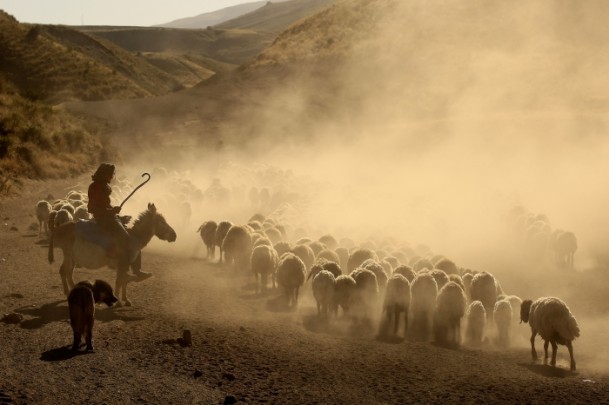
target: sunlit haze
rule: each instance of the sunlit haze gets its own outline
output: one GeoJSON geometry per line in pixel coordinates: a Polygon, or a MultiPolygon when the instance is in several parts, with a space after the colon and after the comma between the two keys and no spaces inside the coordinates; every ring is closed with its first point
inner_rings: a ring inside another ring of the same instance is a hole
{"type": "Polygon", "coordinates": [[[215,11],[223,8],[245,3],[249,3],[253,0],[208,0],[204,1],[192,0],[163,1],[131,0],[127,1],[115,0],[98,1],[90,0],[1,0],[0,8],[12,15],[20,21],[27,23],[79,25],[147,26],[166,23],[178,19],[215,11]]]}

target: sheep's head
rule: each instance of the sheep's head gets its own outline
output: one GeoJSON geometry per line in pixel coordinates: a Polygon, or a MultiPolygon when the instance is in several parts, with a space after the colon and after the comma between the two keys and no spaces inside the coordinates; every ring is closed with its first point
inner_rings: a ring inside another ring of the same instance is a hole
{"type": "Polygon", "coordinates": [[[521,323],[523,322],[528,323],[529,319],[531,304],[532,306],[532,300],[524,300],[521,305],[520,314],[521,319],[521,323]]]}

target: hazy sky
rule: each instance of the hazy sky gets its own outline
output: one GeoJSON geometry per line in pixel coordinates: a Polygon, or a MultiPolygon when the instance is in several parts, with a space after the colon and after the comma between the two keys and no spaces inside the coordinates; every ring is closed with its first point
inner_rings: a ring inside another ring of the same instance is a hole
{"type": "Polygon", "coordinates": [[[239,4],[252,2],[256,0],[174,0],[170,1],[150,0],[0,0],[0,8],[17,18],[20,22],[54,24],[79,25],[112,25],[147,26],[165,23],[181,18],[189,17],[239,4]]]}

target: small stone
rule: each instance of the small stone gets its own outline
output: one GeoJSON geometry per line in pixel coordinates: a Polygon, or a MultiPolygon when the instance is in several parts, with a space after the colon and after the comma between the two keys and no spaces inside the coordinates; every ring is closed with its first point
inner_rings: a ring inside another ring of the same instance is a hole
{"type": "Polygon", "coordinates": [[[6,323],[9,324],[16,324],[20,323],[23,319],[23,315],[15,313],[7,313],[9,314],[4,314],[4,315],[1,320],[6,323]]]}
{"type": "Polygon", "coordinates": [[[184,330],[182,339],[185,345],[188,346],[192,346],[192,338],[191,331],[189,330],[184,330]]]}
{"type": "Polygon", "coordinates": [[[231,395],[227,395],[225,398],[224,403],[224,405],[231,405],[237,403],[237,400],[235,396],[231,395]]]}
{"type": "Polygon", "coordinates": [[[224,373],[222,377],[224,379],[231,381],[235,380],[235,375],[231,373],[224,373]]]}
{"type": "Polygon", "coordinates": [[[15,226],[13,226],[9,229],[12,231],[18,231],[18,228],[15,226]]]}
{"type": "Polygon", "coordinates": [[[242,326],[238,329],[243,332],[246,331],[245,327],[242,326]]]}
{"type": "Polygon", "coordinates": [[[200,378],[203,374],[201,370],[197,369],[196,368],[193,374],[193,377],[196,378],[200,378]]]}

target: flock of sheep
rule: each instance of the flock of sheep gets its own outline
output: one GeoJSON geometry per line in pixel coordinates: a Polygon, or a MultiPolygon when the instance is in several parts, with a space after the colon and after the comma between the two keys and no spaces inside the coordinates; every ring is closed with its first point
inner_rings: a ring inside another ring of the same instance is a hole
{"type": "MultiPolygon", "coordinates": [[[[301,229],[294,229],[290,224],[292,206],[287,202],[295,196],[283,193],[270,194],[266,188],[260,189],[253,187],[240,199],[247,198],[252,206],[271,213],[268,217],[257,213],[242,225],[227,221],[206,221],[197,230],[206,246],[208,259],[214,259],[219,248],[219,261],[239,271],[255,275],[257,293],[264,293],[270,286],[281,289],[288,307],[297,307],[301,287],[309,283],[317,306],[318,316],[330,323],[342,312],[343,319],[370,324],[381,315],[379,338],[401,337],[457,347],[464,341],[466,345],[479,346],[488,341],[499,347],[508,347],[519,320],[530,323],[532,356],[537,358],[533,340],[538,333],[545,342],[545,358],[548,359],[548,344],[553,348],[551,364],[555,364],[557,344],[567,345],[571,356],[571,369],[575,369],[571,342],[580,335],[577,323],[566,304],[557,298],[541,298],[533,302],[505,293],[494,275],[461,267],[447,257],[433,253],[428,247],[420,245],[415,248],[391,240],[369,241],[359,244],[348,238],[337,239],[328,233],[314,240],[301,229]]],[[[534,214],[520,206],[509,213],[514,228],[539,251],[553,251],[558,264],[572,267],[577,244],[573,233],[551,229],[547,216],[534,214]]],[[[51,197],[36,204],[39,233],[48,232],[66,221],[89,218],[86,205],[86,193],[71,191],[63,198],[55,200],[51,197]]],[[[183,180],[166,182],[174,187],[169,204],[178,204],[185,223],[189,222],[192,212],[188,200],[204,199],[222,205],[230,197],[231,191],[215,179],[205,192],[183,180]]],[[[131,183],[120,177],[113,189],[113,198],[118,201],[132,189],[131,183]]],[[[167,173],[159,172],[156,177],[168,177],[167,173]]]]}
{"type": "Polygon", "coordinates": [[[292,308],[298,305],[300,288],[309,282],[317,307],[318,316],[327,322],[338,317],[341,310],[344,319],[371,324],[378,314],[382,314],[379,326],[379,338],[405,338],[423,341],[433,341],[437,344],[457,348],[464,338],[465,344],[476,347],[488,341],[499,347],[508,347],[518,321],[529,322],[532,331],[531,342],[533,359],[537,357],[533,341],[538,333],[545,342],[545,358],[548,359],[548,344],[553,345],[551,364],[555,366],[556,344],[567,345],[571,356],[571,370],[575,369],[571,342],[580,335],[578,325],[566,304],[557,298],[543,298],[533,301],[506,294],[495,277],[487,272],[480,272],[458,266],[449,258],[435,254],[426,246],[401,246],[390,240],[378,242],[371,241],[358,245],[348,238],[337,239],[328,233],[316,239],[308,237],[296,237],[292,227],[275,218],[282,216],[255,214],[244,224],[234,224],[229,221],[206,221],[197,230],[207,250],[207,259],[214,259],[216,247],[220,249],[219,262],[236,271],[254,274],[257,293],[264,293],[269,287],[269,282],[283,293],[286,306],[292,308]]]}
{"type": "Polygon", "coordinates": [[[549,257],[555,265],[565,268],[574,269],[574,255],[578,247],[576,237],[573,232],[551,227],[549,218],[544,214],[536,214],[521,206],[514,206],[508,215],[514,232],[522,239],[524,249],[532,259],[543,260],[549,257]]]}

